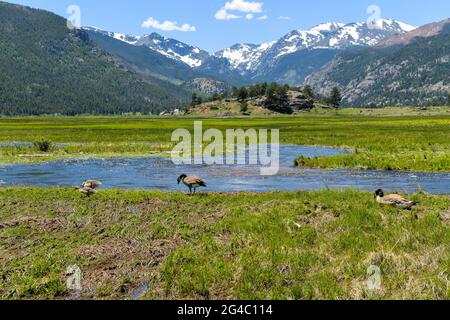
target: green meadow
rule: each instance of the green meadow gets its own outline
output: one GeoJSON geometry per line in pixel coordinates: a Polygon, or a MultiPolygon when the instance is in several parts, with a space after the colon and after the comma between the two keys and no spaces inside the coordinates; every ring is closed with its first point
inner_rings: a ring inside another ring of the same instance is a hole
{"type": "Polygon", "coordinates": [[[299,145],[329,146],[350,149],[353,154],[322,158],[302,158],[297,160],[298,165],[306,167],[329,168],[344,168],[419,171],[450,171],[450,109],[444,107],[422,111],[410,108],[395,108],[376,110],[346,109],[339,111],[316,112],[294,116],[282,117],[202,118],[108,117],[54,117],[0,118],[0,142],[32,142],[44,139],[57,143],[69,143],[69,146],[56,147],[44,154],[32,147],[0,147],[0,164],[25,163],[44,161],[60,158],[89,157],[139,157],[165,155],[172,149],[171,134],[177,128],[193,129],[193,120],[202,120],[204,128],[216,128],[223,130],[230,128],[264,128],[280,130],[281,143],[299,145]]]}
{"type": "Polygon", "coordinates": [[[0,188],[0,299],[69,299],[72,295],[67,291],[65,273],[67,266],[75,264],[81,268],[83,290],[79,298],[88,299],[200,299],[450,299],[449,273],[450,269],[450,198],[416,194],[411,198],[421,203],[412,211],[402,211],[389,207],[380,207],[374,200],[372,194],[353,191],[279,192],[262,194],[240,193],[235,194],[201,193],[195,197],[188,197],[183,193],[107,190],[100,191],[95,197],[87,198],[70,189],[0,188]],[[381,271],[381,288],[369,290],[367,284],[369,266],[378,266],[381,271]]]}
{"type": "MultiPolygon", "coordinates": [[[[371,192],[339,191],[248,193],[200,193],[193,198],[181,193],[113,190],[102,190],[90,199],[69,188],[0,188],[0,299],[218,299],[450,299],[450,197],[420,193],[407,196],[420,204],[410,212],[377,205],[371,192]],[[66,288],[66,267],[76,264],[81,268],[83,290],[78,298],[66,288]],[[367,284],[371,265],[381,269],[381,287],[371,291],[367,284]]],[[[173,130],[180,128],[192,129],[194,120],[203,120],[204,129],[253,128],[280,129],[281,144],[331,146],[351,150],[352,154],[323,158],[300,158],[295,161],[299,166],[325,168],[343,167],[366,169],[430,171],[450,171],[450,115],[447,108],[434,108],[426,111],[410,108],[390,108],[379,110],[344,109],[336,112],[317,110],[311,113],[285,117],[196,118],[116,117],[48,117],[0,118],[0,143],[49,141],[70,144],[42,152],[34,147],[0,147],[0,164],[31,163],[62,158],[89,157],[134,157],[167,156],[174,144],[170,140],[173,130]]]]}

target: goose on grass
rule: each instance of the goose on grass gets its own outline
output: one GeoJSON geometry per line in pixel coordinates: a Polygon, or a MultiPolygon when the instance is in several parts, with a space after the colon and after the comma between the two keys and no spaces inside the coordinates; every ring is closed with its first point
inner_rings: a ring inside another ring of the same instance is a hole
{"type": "Polygon", "coordinates": [[[404,209],[409,210],[413,207],[417,205],[417,203],[413,201],[410,201],[401,196],[397,194],[393,194],[385,195],[383,190],[382,189],[378,189],[375,193],[376,200],[379,204],[386,205],[394,206],[400,209],[404,209]]]}
{"type": "Polygon", "coordinates": [[[95,180],[86,180],[81,186],[77,188],[80,193],[87,195],[85,196],[89,197],[96,194],[97,193],[97,189],[103,184],[99,181],[95,180]]]}

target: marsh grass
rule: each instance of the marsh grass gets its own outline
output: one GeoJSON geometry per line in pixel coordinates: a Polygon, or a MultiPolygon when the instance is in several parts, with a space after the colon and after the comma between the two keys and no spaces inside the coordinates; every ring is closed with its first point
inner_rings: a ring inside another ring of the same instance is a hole
{"type": "Polygon", "coordinates": [[[203,120],[204,129],[213,128],[224,130],[231,128],[257,128],[280,129],[281,144],[331,146],[352,150],[352,154],[331,157],[310,159],[304,158],[299,162],[302,166],[325,168],[343,168],[419,171],[450,171],[450,117],[445,108],[441,108],[441,114],[403,116],[399,116],[394,113],[377,115],[356,115],[344,109],[336,114],[307,114],[285,117],[251,117],[226,119],[122,117],[72,117],[0,118],[0,140],[4,142],[17,141],[35,141],[44,136],[56,143],[70,143],[70,146],[53,148],[51,156],[44,158],[26,157],[36,152],[31,147],[0,147],[0,163],[29,163],[61,158],[88,157],[118,157],[167,156],[174,144],[171,140],[172,131],[182,127],[193,131],[193,120],[203,120]]]}
{"type": "Polygon", "coordinates": [[[48,152],[53,148],[53,144],[50,140],[40,139],[40,140],[33,142],[33,144],[34,148],[41,152],[48,152]]]}
{"type": "Polygon", "coordinates": [[[181,193],[103,190],[91,198],[82,197],[76,191],[68,189],[8,188],[0,190],[0,299],[33,299],[40,298],[65,299],[70,296],[65,287],[65,271],[68,265],[78,264],[83,272],[83,298],[108,299],[119,298],[130,299],[132,293],[144,285],[149,287],[143,298],[150,299],[446,299],[450,299],[450,226],[448,218],[450,198],[417,194],[410,197],[421,204],[412,212],[376,205],[372,194],[354,191],[282,192],[256,194],[250,193],[223,194],[217,193],[201,193],[196,197],[187,197],[181,193]],[[369,265],[378,265],[382,271],[382,289],[370,292],[365,284],[369,265]]]}

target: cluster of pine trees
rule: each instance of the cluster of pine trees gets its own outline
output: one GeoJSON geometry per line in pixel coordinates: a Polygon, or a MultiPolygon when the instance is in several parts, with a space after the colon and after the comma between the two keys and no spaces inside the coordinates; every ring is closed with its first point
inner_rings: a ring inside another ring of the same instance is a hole
{"type": "MultiPolygon", "coordinates": [[[[239,101],[241,105],[241,113],[246,113],[248,110],[248,104],[247,100],[253,98],[260,98],[264,97],[264,106],[270,110],[279,113],[292,114],[293,112],[289,105],[289,91],[301,91],[306,99],[316,100],[338,109],[341,105],[342,97],[340,90],[336,87],[333,88],[329,97],[320,97],[315,94],[311,86],[307,85],[301,88],[297,87],[292,87],[286,84],[284,86],[277,83],[256,83],[250,86],[236,87],[232,87],[231,97],[239,101]]],[[[204,99],[196,93],[192,93],[191,107],[194,107],[203,103],[204,99]]],[[[209,102],[230,98],[228,92],[220,95],[216,94],[205,100],[209,102]]]]}
{"type": "Polygon", "coordinates": [[[265,97],[265,106],[272,111],[283,113],[292,113],[292,110],[288,107],[289,103],[288,93],[290,90],[297,91],[301,91],[307,99],[316,100],[338,109],[341,105],[342,97],[340,90],[336,87],[332,88],[331,93],[329,97],[321,97],[315,94],[311,86],[307,85],[301,88],[296,87],[292,87],[288,85],[281,85],[277,83],[257,83],[247,87],[234,87],[233,90],[232,96],[242,102],[243,101],[249,98],[261,97],[265,97]]]}

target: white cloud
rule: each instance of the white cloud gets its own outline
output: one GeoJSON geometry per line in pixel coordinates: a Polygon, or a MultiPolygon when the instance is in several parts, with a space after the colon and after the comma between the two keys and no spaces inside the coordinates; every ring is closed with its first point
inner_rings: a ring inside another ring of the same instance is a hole
{"type": "Polygon", "coordinates": [[[225,10],[235,11],[239,11],[249,13],[261,13],[262,11],[263,3],[261,2],[248,2],[244,0],[234,0],[230,2],[226,2],[225,6],[224,7],[225,10]]]}
{"type": "Polygon", "coordinates": [[[281,16],[277,19],[282,20],[291,20],[291,18],[287,16],[281,16]]]}
{"type": "MultiPolygon", "coordinates": [[[[234,0],[226,2],[224,6],[214,15],[217,20],[227,20],[240,19],[244,17],[245,19],[250,20],[254,19],[256,14],[263,12],[263,8],[264,2],[254,2],[242,0],[234,0]],[[229,12],[232,11],[246,13],[245,16],[235,14],[229,12]]],[[[263,17],[259,17],[256,19],[265,20],[263,19],[259,19],[263,17]]]]}
{"type": "Polygon", "coordinates": [[[218,11],[215,15],[215,18],[218,20],[227,20],[238,19],[242,18],[242,16],[238,16],[233,14],[228,13],[227,10],[226,10],[222,8],[222,9],[218,11]]]}
{"type": "Polygon", "coordinates": [[[166,20],[168,21],[161,22],[157,20],[152,17],[151,17],[142,23],[142,28],[152,28],[164,31],[173,31],[190,32],[194,32],[196,31],[196,27],[189,24],[178,25],[178,24],[179,23],[166,20]]]}
{"type": "Polygon", "coordinates": [[[268,19],[268,15],[265,15],[258,17],[257,20],[267,20],[268,19]]]}

